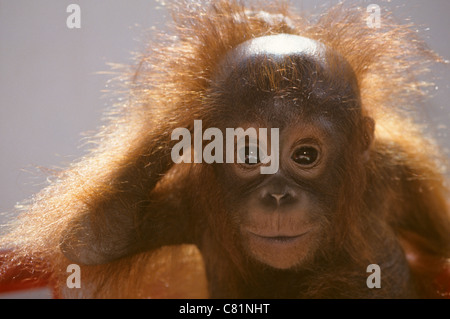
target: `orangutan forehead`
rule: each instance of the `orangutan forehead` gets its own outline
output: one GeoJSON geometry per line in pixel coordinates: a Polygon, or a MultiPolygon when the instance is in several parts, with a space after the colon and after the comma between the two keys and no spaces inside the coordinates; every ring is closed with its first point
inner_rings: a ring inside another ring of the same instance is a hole
{"type": "Polygon", "coordinates": [[[279,98],[296,103],[286,102],[299,111],[316,111],[317,107],[327,108],[326,112],[330,111],[337,112],[341,109],[345,109],[359,107],[359,92],[357,83],[352,69],[348,62],[338,53],[315,40],[295,35],[279,34],[251,39],[241,44],[229,52],[223,60],[213,81],[213,88],[223,96],[227,101],[221,105],[246,108],[250,106],[275,105],[267,101],[279,98]]]}

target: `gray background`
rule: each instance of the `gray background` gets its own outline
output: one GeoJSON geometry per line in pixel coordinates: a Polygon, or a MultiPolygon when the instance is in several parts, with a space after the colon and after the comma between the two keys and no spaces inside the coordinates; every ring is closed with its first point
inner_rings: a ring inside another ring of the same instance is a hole
{"type": "MultiPolygon", "coordinates": [[[[153,26],[164,29],[164,22],[169,20],[164,9],[157,9],[159,2],[148,0],[37,0],[0,0],[0,212],[12,212],[16,203],[31,196],[45,184],[46,175],[42,173],[46,168],[65,167],[72,160],[84,153],[82,143],[83,133],[95,131],[101,123],[102,111],[114,101],[102,94],[111,76],[97,73],[110,70],[106,62],[132,64],[130,52],[142,49],[145,45],[141,40],[145,38],[145,30],[153,26]],[[66,24],[66,8],[71,2],[81,6],[81,29],[67,29],[66,24]]],[[[450,0],[419,1],[415,0],[394,0],[389,3],[378,1],[359,1],[363,6],[373,3],[392,9],[395,15],[403,21],[410,17],[429,46],[445,58],[450,60],[450,46],[448,33],[450,29],[450,0]]],[[[447,103],[450,97],[448,67],[441,66],[432,71],[439,78],[436,83],[437,87],[424,112],[429,129],[444,149],[450,148],[449,133],[450,114],[447,103]]],[[[318,5],[337,1],[306,1],[292,1],[299,9],[309,11],[318,5]]],[[[0,224],[6,221],[6,214],[0,217],[0,224]]],[[[39,293],[33,296],[47,296],[39,293]]]]}

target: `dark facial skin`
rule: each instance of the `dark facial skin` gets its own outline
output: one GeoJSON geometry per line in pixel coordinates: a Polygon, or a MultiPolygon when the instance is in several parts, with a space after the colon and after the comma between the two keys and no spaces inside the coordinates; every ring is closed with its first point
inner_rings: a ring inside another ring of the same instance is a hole
{"type": "MultiPolygon", "coordinates": [[[[328,65],[334,63],[329,61],[341,58],[317,42],[297,36],[277,35],[250,40],[239,47],[228,57],[226,70],[234,70],[223,76],[221,91],[230,93],[226,103],[241,110],[233,113],[240,115],[240,120],[231,119],[228,127],[257,128],[269,128],[276,127],[280,128],[279,153],[280,166],[277,174],[263,176],[260,171],[261,162],[225,164],[217,165],[216,170],[229,193],[228,201],[245,253],[258,262],[279,269],[293,269],[303,266],[313,259],[318,248],[326,245],[331,220],[337,204],[337,195],[342,182],[337,179],[337,171],[341,168],[342,156],[348,146],[347,132],[339,118],[351,108],[360,109],[346,100],[357,101],[358,94],[354,83],[336,79],[340,86],[333,86],[332,71],[328,65]],[[265,67],[268,60],[277,63],[294,62],[289,66],[299,68],[303,83],[301,88],[286,86],[282,95],[263,92],[245,76],[245,69],[257,70],[265,67]],[[237,81],[244,83],[237,92],[237,81]],[[324,94],[324,87],[334,95],[324,94]],[[324,72],[327,76],[322,76],[317,70],[324,72]]],[[[343,63],[344,73],[351,79],[351,70],[343,63]]],[[[244,151],[248,159],[257,156],[244,151]]]]}
{"type": "Polygon", "coordinates": [[[318,123],[297,123],[282,130],[280,137],[280,166],[278,172],[272,175],[260,175],[260,163],[226,164],[221,169],[226,183],[225,188],[232,190],[232,204],[239,208],[233,212],[237,216],[239,232],[244,248],[249,255],[258,261],[275,268],[286,269],[300,265],[313,257],[314,252],[325,239],[327,227],[336,199],[334,191],[339,186],[333,175],[334,170],[330,169],[338,159],[340,150],[338,140],[329,130],[318,123]]]}

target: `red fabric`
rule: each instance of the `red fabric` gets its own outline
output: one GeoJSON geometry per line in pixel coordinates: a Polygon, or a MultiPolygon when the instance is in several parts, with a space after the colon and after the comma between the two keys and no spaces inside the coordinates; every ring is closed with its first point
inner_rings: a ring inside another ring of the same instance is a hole
{"type": "MultiPolygon", "coordinates": [[[[35,260],[24,260],[11,267],[4,267],[6,258],[13,258],[13,254],[9,251],[0,251],[0,293],[20,291],[37,288],[50,287],[53,291],[53,297],[57,298],[54,287],[50,281],[50,272],[42,270],[47,268],[46,267],[42,267],[43,263],[35,260]]],[[[436,276],[434,282],[433,281],[435,294],[428,298],[441,298],[450,299],[450,264],[443,271],[436,276]]]]}
{"type": "Polygon", "coordinates": [[[50,273],[44,271],[42,265],[39,261],[29,260],[23,260],[17,263],[13,266],[5,266],[5,261],[14,256],[10,251],[0,251],[0,293],[15,292],[37,288],[50,287],[51,285],[50,280],[50,273]]]}
{"type": "Polygon", "coordinates": [[[446,299],[450,299],[450,265],[446,265],[448,266],[435,278],[434,282],[436,289],[437,292],[440,297],[446,299]]]}

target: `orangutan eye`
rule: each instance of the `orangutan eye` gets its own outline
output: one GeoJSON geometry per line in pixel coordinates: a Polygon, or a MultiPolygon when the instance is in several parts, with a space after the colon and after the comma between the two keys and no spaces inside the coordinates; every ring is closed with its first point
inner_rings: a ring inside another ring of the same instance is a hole
{"type": "Polygon", "coordinates": [[[292,156],[292,159],[298,164],[304,166],[310,166],[316,162],[318,158],[319,152],[317,149],[311,146],[301,146],[295,150],[292,156]]]}

